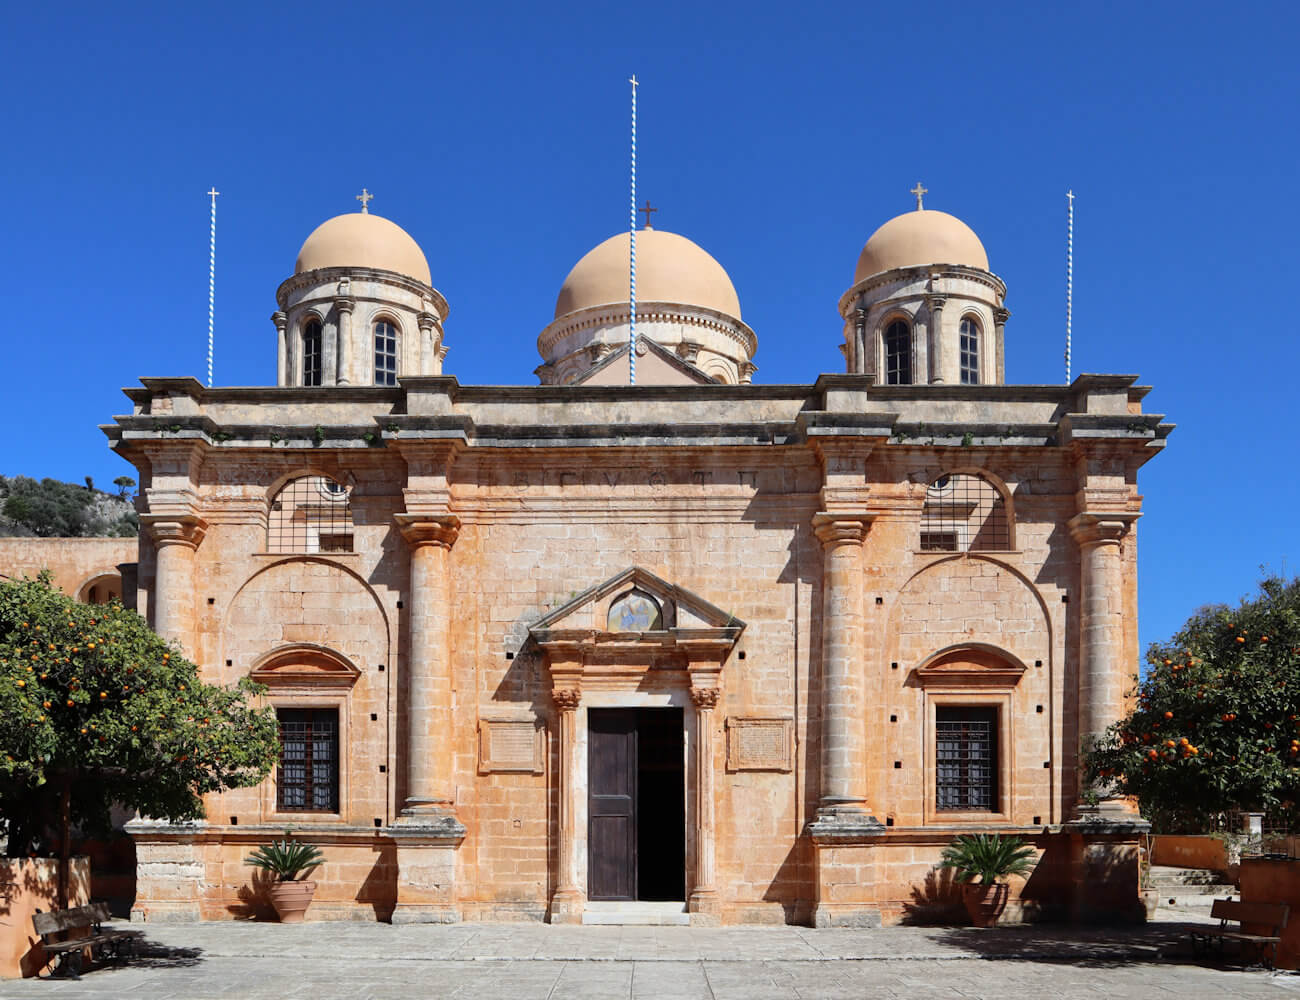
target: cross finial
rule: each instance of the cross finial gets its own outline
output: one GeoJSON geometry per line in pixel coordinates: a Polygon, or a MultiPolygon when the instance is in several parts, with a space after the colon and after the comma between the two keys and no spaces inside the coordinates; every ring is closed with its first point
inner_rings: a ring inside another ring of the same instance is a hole
{"type": "Polygon", "coordinates": [[[637,211],[645,214],[644,229],[652,229],[650,217],[651,213],[657,212],[658,208],[653,208],[647,199],[644,207],[637,209],[637,211]]]}
{"type": "Polygon", "coordinates": [[[923,210],[923,205],[922,198],[924,194],[928,193],[928,190],[923,187],[919,180],[914,188],[910,189],[910,193],[916,196],[917,202],[917,211],[923,210]]]}
{"type": "Polygon", "coordinates": [[[369,193],[367,189],[363,187],[363,191],[361,195],[356,196],[356,200],[360,201],[362,205],[362,214],[368,214],[368,202],[373,199],[373,195],[369,193]]]}
{"type": "Polygon", "coordinates": [[[629,80],[634,90],[637,86],[638,82],[634,74],[629,80]]]}
{"type": "Polygon", "coordinates": [[[221,193],[213,187],[207,194],[214,199],[221,193]]]}

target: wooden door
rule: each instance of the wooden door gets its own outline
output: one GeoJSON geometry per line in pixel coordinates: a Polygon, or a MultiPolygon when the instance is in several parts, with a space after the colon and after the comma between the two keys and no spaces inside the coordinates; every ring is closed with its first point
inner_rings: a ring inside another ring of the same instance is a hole
{"type": "Polygon", "coordinates": [[[589,898],[593,900],[632,900],[636,898],[637,842],[636,804],[637,800],[637,720],[635,711],[611,709],[590,709],[588,713],[589,849],[589,898]]]}

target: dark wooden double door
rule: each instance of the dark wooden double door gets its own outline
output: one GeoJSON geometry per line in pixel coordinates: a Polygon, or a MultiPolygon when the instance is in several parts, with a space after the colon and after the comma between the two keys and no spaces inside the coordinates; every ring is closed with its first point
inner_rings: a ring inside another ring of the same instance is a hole
{"type": "Polygon", "coordinates": [[[683,716],[681,708],[631,709],[593,709],[588,709],[589,857],[589,898],[593,900],[685,900],[685,805],[683,716]]]}

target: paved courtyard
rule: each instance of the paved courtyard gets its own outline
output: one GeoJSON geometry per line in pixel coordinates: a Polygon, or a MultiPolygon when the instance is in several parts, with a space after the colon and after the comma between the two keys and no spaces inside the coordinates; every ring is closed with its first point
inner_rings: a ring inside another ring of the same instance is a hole
{"type": "Polygon", "coordinates": [[[144,926],[148,943],[141,958],[123,966],[90,970],[79,980],[0,981],[1,997],[118,998],[197,1000],[204,998],[311,998],[508,997],[514,1000],[577,998],[731,998],[747,1000],[798,998],[1093,998],[1300,998],[1300,975],[1198,966],[1186,952],[1186,922],[1202,919],[1197,914],[1173,912],[1147,927],[1099,929],[1052,927],[993,929],[900,927],[866,931],[820,931],[807,928],[557,927],[537,925],[395,926],[353,923],[279,924],[236,922],[144,926]]]}

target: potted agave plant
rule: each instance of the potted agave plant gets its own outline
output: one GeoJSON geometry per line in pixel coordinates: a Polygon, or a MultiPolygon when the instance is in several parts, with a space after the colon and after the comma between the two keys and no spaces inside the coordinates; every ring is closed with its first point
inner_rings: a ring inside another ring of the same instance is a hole
{"type": "Polygon", "coordinates": [[[944,849],[939,868],[952,870],[956,881],[962,884],[963,901],[973,924],[980,927],[993,927],[1007,904],[1010,888],[1005,879],[1012,876],[1027,876],[1034,868],[1034,850],[1020,837],[982,834],[961,835],[944,849]]]}
{"type": "Polygon", "coordinates": [[[281,922],[302,922],[316,888],[316,882],[303,878],[323,862],[323,853],[314,845],[289,839],[291,833],[286,830],[284,839],[260,846],[246,858],[246,862],[269,873],[274,878],[269,887],[269,894],[281,922]]]}

